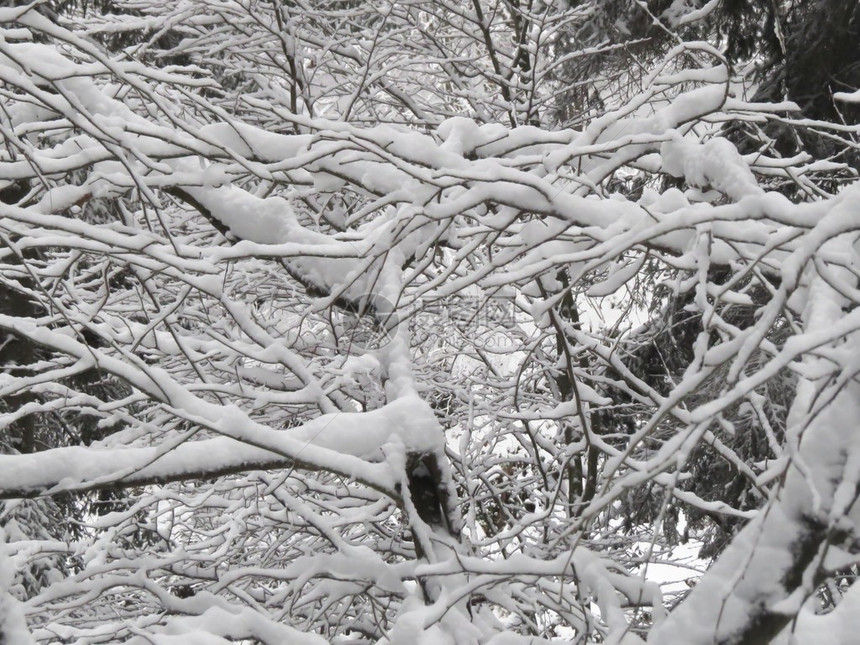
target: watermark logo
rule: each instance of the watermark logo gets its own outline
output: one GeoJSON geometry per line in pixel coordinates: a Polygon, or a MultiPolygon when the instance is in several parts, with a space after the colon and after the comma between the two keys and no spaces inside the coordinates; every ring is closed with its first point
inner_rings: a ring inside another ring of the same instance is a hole
{"type": "Polygon", "coordinates": [[[374,350],[379,349],[389,344],[393,338],[400,323],[400,316],[393,303],[385,297],[378,294],[367,294],[353,311],[347,311],[343,315],[339,337],[342,344],[365,350],[374,350]]]}
{"type": "Polygon", "coordinates": [[[492,347],[510,343],[509,331],[516,326],[514,299],[507,297],[458,295],[430,298],[420,298],[399,309],[386,298],[377,294],[369,294],[356,309],[343,314],[340,338],[342,343],[365,350],[377,350],[389,344],[402,324],[407,324],[413,343],[440,342],[467,343],[476,346],[492,347]]]}

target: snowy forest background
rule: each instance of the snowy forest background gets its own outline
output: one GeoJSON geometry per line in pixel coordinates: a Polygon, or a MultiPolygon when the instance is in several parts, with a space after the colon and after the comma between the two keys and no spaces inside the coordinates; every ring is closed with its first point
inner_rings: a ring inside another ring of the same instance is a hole
{"type": "Polygon", "coordinates": [[[520,645],[548,643],[679,644],[854,643],[860,627],[860,254],[860,4],[854,0],[163,0],[50,0],[0,6],[0,643],[520,645]]]}

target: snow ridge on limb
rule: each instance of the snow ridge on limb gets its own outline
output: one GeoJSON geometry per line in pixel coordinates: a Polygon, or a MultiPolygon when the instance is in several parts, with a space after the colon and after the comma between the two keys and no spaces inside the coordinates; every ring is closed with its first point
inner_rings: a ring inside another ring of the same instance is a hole
{"type": "Polygon", "coordinates": [[[300,467],[311,471],[324,470],[353,478],[396,498],[395,481],[386,464],[366,462],[367,458],[382,459],[382,451],[389,442],[395,442],[412,450],[428,450],[437,446],[439,440],[420,422],[420,401],[400,399],[385,407],[366,413],[339,413],[324,415],[288,432],[275,433],[267,439],[241,438],[242,415],[228,415],[222,425],[239,438],[219,438],[187,441],[158,448],[118,448],[106,449],[75,447],[58,448],[25,455],[0,455],[0,500],[122,486],[134,486],[192,479],[206,479],[220,475],[287,467],[300,467]]]}
{"type": "Polygon", "coordinates": [[[736,201],[748,195],[762,196],[764,192],[759,186],[751,170],[732,143],[722,137],[713,138],[702,144],[687,142],[678,137],[662,144],[661,149],[664,170],[674,177],[684,177],[690,186],[705,188],[712,187],[736,201]]]}
{"type": "Polygon", "coordinates": [[[363,457],[378,456],[385,443],[397,441],[410,450],[424,451],[438,449],[437,422],[426,405],[411,397],[403,397],[378,410],[362,413],[338,412],[321,416],[290,432],[277,432],[254,421],[238,407],[216,405],[195,396],[163,371],[153,367],[142,367],[108,356],[61,333],[24,323],[22,319],[0,315],[0,327],[23,334],[42,345],[67,353],[117,376],[170,406],[174,413],[199,423],[211,431],[257,448],[246,452],[231,452],[233,441],[197,446],[194,441],[178,452],[179,446],[170,444],[164,449],[133,449],[112,455],[122,463],[118,473],[111,455],[92,448],[68,448],[21,456],[1,456],[7,464],[2,476],[9,490],[30,496],[51,486],[49,477],[55,482],[50,493],[60,492],[66,484],[75,489],[94,488],[122,482],[128,475],[130,481],[173,481],[191,473],[235,472],[243,462],[248,466],[289,462],[313,469],[324,469],[350,476],[389,493],[395,486],[386,469],[368,462],[363,457]],[[90,467],[99,472],[98,479],[88,485],[87,471],[90,467]],[[223,458],[200,463],[207,455],[207,447],[223,458]],[[64,465],[64,458],[74,454],[78,459],[64,465]],[[431,431],[422,417],[429,418],[431,431]],[[84,458],[91,452],[93,459],[84,458]]]}

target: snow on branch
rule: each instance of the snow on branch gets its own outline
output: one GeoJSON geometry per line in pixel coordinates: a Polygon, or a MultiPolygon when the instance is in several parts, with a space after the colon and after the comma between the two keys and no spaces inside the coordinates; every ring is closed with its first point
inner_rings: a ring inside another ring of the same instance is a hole
{"type": "MultiPolygon", "coordinates": [[[[0,523],[0,631],[40,642],[228,641],[486,645],[525,643],[769,643],[823,625],[841,622],[855,600],[858,469],[856,357],[860,335],[855,125],[796,117],[799,105],[748,100],[745,78],[713,42],[687,42],[638,3],[647,27],[617,13],[617,3],[426,2],[291,3],[134,0],[101,12],[73,2],[0,9],[0,368],[0,523]],[[810,617],[814,597],[824,598],[834,620],[810,617]]],[[[674,26],[693,25],[706,40],[717,2],[674,2],[663,16],[674,26]]]]}

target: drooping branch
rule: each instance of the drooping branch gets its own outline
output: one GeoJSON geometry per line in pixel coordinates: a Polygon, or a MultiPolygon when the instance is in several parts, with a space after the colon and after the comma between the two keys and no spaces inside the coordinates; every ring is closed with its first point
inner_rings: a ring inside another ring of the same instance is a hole
{"type": "Polygon", "coordinates": [[[32,498],[47,495],[105,489],[114,489],[192,480],[202,480],[260,470],[300,468],[309,471],[325,471],[352,478],[384,493],[396,502],[398,497],[387,467],[383,464],[365,464],[361,469],[372,477],[357,476],[347,467],[340,471],[331,467],[322,467],[308,459],[294,458],[228,438],[219,437],[197,441],[186,441],[167,450],[155,447],[103,449],[82,447],[57,448],[25,455],[0,455],[0,499],[32,498]]]}

